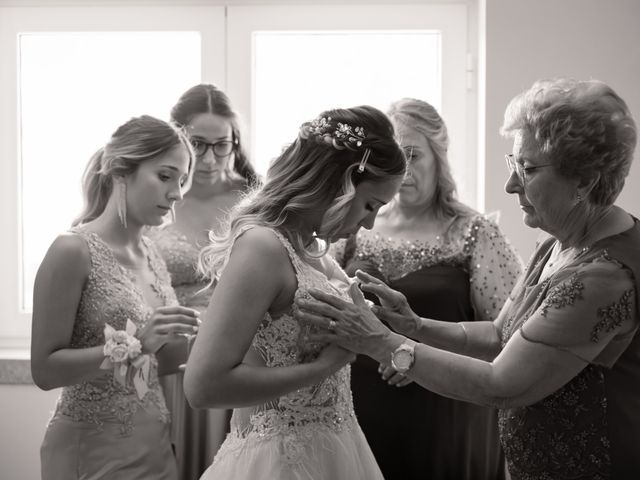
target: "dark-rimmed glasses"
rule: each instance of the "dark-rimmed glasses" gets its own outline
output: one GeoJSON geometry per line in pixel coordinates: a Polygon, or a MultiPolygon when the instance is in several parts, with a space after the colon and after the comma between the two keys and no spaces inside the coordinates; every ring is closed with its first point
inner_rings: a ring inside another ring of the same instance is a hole
{"type": "Polygon", "coordinates": [[[506,154],[505,159],[510,172],[511,173],[515,172],[518,179],[521,184],[524,185],[528,174],[540,168],[552,166],[554,165],[551,163],[528,166],[526,167],[516,161],[513,154],[506,154]]]}
{"type": "Polygon", "coordinates": [[[192,139],[191,142],[196,156],[201,157],[205,155],[210,148],[213,152],[214,156],[220,158],[228,156],[234,151],[236,144],[235,140],[224,140],[213,143],[211,143],[198,139],[192,139]]]}

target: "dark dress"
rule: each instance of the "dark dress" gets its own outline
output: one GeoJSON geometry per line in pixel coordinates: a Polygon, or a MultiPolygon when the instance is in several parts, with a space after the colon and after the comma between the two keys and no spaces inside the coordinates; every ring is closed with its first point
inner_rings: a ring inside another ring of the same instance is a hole
{"type": "Polygon", "coordinates": [[[636,480],[640,478],[640,292],[640,222],[636,219],[633,227],[623,233],[602,239],[578,255],[563,268],[545,279],[541,279],[541,273],[555,242],[552,238],[541,243],[523,277],[500,316],[503,344],[517,333],[527,340],[569,353],[583,360],[587,366],[561,388],[534,404],[499,410],[500,434],[512,480],[581,479],[588,480],[636,480]]]}
{"type": "MultiPolygon", "coordinates": [[[[504,478],[504,461],[498,439],[496,410],[446,398],[431,392],[414,383],[401,387],[390,386],[382,380],[378,371],[378,363],[366,356],[359,356],[352,366],[352,386],[356,415],[386,479],[430,479],[460,479],[491,480],[504,478]]],[[[346,265],[349,276],[359,267],[372,273],[377,270],[390,287],[403,293],[414,311],[422,317],[454,322],[494,319],[505,301],[521,270],[520,261],[495,224],[481,216],[456,218],[445,239],[438,239],[435,244],[413,243],[381,237],[374,232],[363,232],[358,235],[353,259],[346,265]]]]}

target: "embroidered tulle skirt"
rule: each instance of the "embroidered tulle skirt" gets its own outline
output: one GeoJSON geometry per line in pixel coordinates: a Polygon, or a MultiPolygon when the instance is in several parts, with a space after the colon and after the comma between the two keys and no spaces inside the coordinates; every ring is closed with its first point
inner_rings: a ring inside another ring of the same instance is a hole
{"type": "Polygon", "coordinates": [[[337,429],[321,424],[308,424],[302,427],[283,429],[278,434],[268,433],[255,429],[244,435],[232,425],[232,430],[221,447],[211,466],[204,473],[200,480],[374,480],[383,479],[382,474],[359,426],[354,418],[343,424],[337,429]]]}
{"type": "Polygon", "coordinates": [[[157,412],[152,414],[140,408],[132,417],[133,428],[130,434],[123,434],[122,424],[105,422],[100,428],[94,423],[76,421],[64,415],[58,414],[50,421],[40,450],[42,480],[80,480],[116,479],[139,480],[145,479],[164,480],[174,480],[178,479],[175,459],[170,444],[170,425],[159,420],[157,412]]]}

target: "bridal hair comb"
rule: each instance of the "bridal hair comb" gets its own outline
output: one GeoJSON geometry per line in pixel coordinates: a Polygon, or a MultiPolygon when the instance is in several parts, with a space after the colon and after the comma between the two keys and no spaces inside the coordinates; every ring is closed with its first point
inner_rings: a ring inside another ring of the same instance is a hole
{"type": "MultiPolygon", "coordinates": [[[[310,122],[304,123],[301,127],[299,133],[299,138],[306,139],[313,138],[319,143],[324,143],[338,150],[346,150],[357,151],[361,148],[366,137],[366,133],[363,127],[353,127],[347,123],[338,122],[333,124],[330,117],[320,117],[310,122]]],[[[364,171],[366,164],[371,152],[370,148],[366,147],[357,170],[360,174],[364,171]]]]}

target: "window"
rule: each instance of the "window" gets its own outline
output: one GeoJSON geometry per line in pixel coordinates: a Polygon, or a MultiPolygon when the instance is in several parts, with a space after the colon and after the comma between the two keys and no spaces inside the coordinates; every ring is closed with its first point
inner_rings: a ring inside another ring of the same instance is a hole
{"type": "Polygon", "coordinates": [[[0,223],[6,233],[0,242],[0,303],[4,308],[0,324],[0,348],[23,348],[29,345],[31,293],[35,272],[47,248],[56,235],[67,229],[81,208],[80,181],[84,166],[93,152],[107,141],[115,128],[131,116],[147,113],[166,119],[177,96],[194,83],[213,82],[226,91],[246,124],[249,143],[258,171],[265,172],[268,163],[286,143],[292,141],[300,124],[327,108],[370,103],[385,111],[391,101],[408,95],[423,98],[439,108],[452,136],[450,156],[462,198],[472,205],[477,205],[474,125],[473,92],[467,91],[467,5],[459,4],[364,5],[364,1],[340,5],[269,5],[185,6],[171,3],[105,6],[105,2],[89,0],[82,6],[55,6],[55,0],[47,7],[0,7],[0,157],[3,170],[0,179],[0,223]]]}
{"type": "Polygon", "coordinates": [[[19,113],[21,120],[20,150],[21,154],[21,206],[22,232],[21,239],[22,263],[21,310],[31,312],[32,288],[36,271],[50,244],[58,233],[67,230],[73,217],[79,213],[82,202],[80,186],[82,174],[89,158],[108,139],[115,128],[131,117],[146,114],[166,119],[172,105],[183,91],[200,81],[200,36],[198,32],[117,32],[67,33],[23,33],[19,37],[19,113]]]}
{"type": "Polygon", "coordinates": [[[254,66],[253,104],[254,124],[253,160],[259,172],[264,175],[271,159],[277,155],[285,144],[292,142],[301,123],[312,119],[320,112],[329,108],[368,104],[385,111],[392,101],[405,97],[413,97],[427,100],[439,110],[441,106],[441,69],[440,46],[441,36],[439,31],[310,31],[306,32],[255,32],[253,38],[254,66]]]}
{"type": "Polygon", "coordinates": [[[81,177],[90,156],[107,141],[117,126],[134,116],[145,114],[168,120],[170,109],[182,92],[201,81],[206,71],[210,80],[221,84],[223,65],[212,58],[223,58],[224,8],[158,8],[154,7],[82,8],[53,7],[33,9],[1,9],[1,32],[0,69],[15,79],[2,78],[3,86],[0,103],[11,106],[0,120],[4,142],[2,156],[16,161],[5,161],[1,188],[10,195],[0,206],[2,222],[14,235],[3,239],[0,254],[4,271],[0,283],[0,301],[9,317],[0,322],[4,346],[20,348],[28,343],[33,281],[38,267],[49,245],[58,234],[67,230],[82,208],[81,177]]]}
{"type": "Polygon", "coordinates": [[[467,6],[463,4],[435,5],[354,5],[255,6],[229,6],[227,19],[228,43],[227,78],[228,92],[249,128],[252,155],[259,171],[264,172],[270,160],[277,155],[285,144],[293,140],[300,124],[327,108],[369,103],[385,111],[391,101],[413,95],[428,101],[438,107],[448,127],[451,140],[449,155],[461,198],[471,205],[477,205],[476,165],[475,144],[470,141],[474,126],[471,92],[467,89],[467,6]]]}

